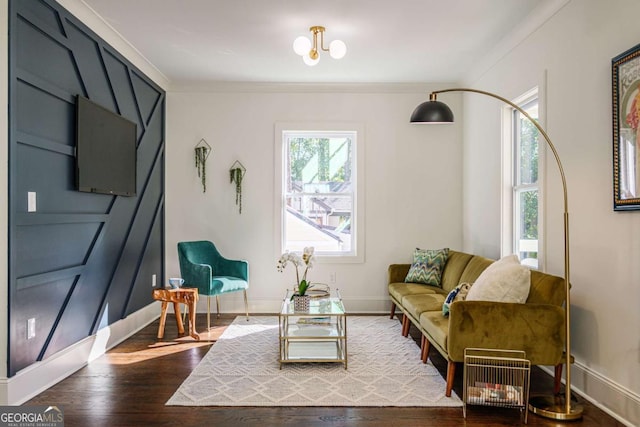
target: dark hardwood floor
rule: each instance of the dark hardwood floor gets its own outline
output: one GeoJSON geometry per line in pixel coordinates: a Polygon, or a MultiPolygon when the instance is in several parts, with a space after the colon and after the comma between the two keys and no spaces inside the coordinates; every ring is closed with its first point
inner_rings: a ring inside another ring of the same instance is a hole
{"type": "MultiPolygon", "coordinates": [[[[143,426],[331,426],[435,426],[441,427],[458,426],[509,426],[522,424],[519,411],[512,409],[468,406],[467,419],[463,418],[462,408],[399,408],[281,407],[270,408],[254,407],[233,408],[227,407],[186,407],[164,406],[166,402],[214,343],[174,340],[178,335],[175,322],[168,315],[164,341],[157,341],[158,320],[84,368],[29,401],[24,405],[58,405],[63,407],[66,426],[98,427],[143,426]]],[[[528,426],[624,426],[583,399],[578,399],[584,407],[584,415],[581,421],[561,422],[546,419],[531,413],[528,418],[528,426]]],[[[532,372],[531,392],[551,392],[552,378],[536,367],[532,372]]],[[[222,333],[227,325],[231,323],[235,315],[224,315],[214,321],[216,334],[222,333]]],[[[429,357],[444,376],[447,362],[433,349],[429,357]]],[[[454,391],[462,396],[462,368],[457,370],[454,391]]],[[[206,329],[206,315],[198,315],[198,331],[206,329]]],[[[412,328],[411,335],[419,343],[419,334],[412,328]]]]}

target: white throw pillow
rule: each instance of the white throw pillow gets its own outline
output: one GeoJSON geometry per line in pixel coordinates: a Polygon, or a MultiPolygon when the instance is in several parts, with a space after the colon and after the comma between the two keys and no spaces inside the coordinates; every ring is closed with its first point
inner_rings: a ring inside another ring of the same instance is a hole
{"type": "Polygon", "coordinates": [[[525,303],[528,297],[530,286],[530,269],[521,265],[516,255],[509,255],[495,262],[485,269],[476,280],[467,295],[466,300],[520,303],[525,303]]]}

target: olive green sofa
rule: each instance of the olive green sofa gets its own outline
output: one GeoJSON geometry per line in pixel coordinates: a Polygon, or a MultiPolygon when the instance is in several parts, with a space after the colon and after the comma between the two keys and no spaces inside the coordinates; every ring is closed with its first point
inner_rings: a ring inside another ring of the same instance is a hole
{"type": "Polygon", "coordinates": [[[426,363],[430,347],[437,349],[448,362],[446,396],[450,396],[457,362],[464,362],[464,348],[477,348],[523,350],[533,365],[555,365],[555,392],[559,390],[564,357],[565,323],[564,303],[565,297],[564,279],[559,277],[532,270],[529,296],[525,304],[478,301],[458,301],[451,304],[448,317],[443,316],[442,307],[447,294],[460,283],[473,283],[483,270],[495,261],[483,257],[455,251],[450,251],[442,273],[441,287],[404,282],[411,264],[393,264],[388,267],[388,291],[392,302],[391,319],[395,314],[396,308],[403,312],[402,335],[407,336],[412,323],[422,334],[422,361],[426,363]]]}

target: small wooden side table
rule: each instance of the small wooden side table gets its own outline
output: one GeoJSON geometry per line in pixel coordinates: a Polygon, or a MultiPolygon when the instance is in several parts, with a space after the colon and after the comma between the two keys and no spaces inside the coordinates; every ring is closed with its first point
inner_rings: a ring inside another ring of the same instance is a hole
{"type": "Polygon", "coordinates": [[[195,328],[196,314],[196,306],[199,296],[197,288],[179,288],[175,289],[153,289],[153,299],[163,302],[162,303],[160,322],[158,333],[158,338],[162,339],[164,335],[167,309],[169,301],[173,304],[179,334],[184,334],[184,327],[180,313],[180,303],[187,305],[189,315],[188,317],[189,335],[196,340],[200,340],[200,337],[195,328]]]}

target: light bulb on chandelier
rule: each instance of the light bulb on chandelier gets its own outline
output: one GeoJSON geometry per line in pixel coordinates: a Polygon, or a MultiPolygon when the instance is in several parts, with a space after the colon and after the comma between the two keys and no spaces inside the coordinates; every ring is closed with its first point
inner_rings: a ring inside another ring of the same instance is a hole
{"type": "Polygon", "coordinates": [[[339,59],[345,56],[347,49],[346,44],[340,40],[335,40],[330,43],[328,48],[324,48],[324,34],[325,28],[321,26],[314,26],[309,29],[313,34],[313,41],[303,36],[296,38],[293,44],[293,49],[295,53],[303,57],[303,62],[309,66],[315,66],[320,61],[319,52],[320,50],[328,52],[335,59],[339,59]],[[318,35],[320,35],[320,43],[318,43],[318,35]]]}
{"type": "Polygon", "coordinates": [[[311,48],[311,42],[307,37],[303,36],[298,36],[300,37],[296,38],[293,44],[293,49],[295,53],[301,56],[308,54],[311,48]]]}
{"type": "Polygon", "coordinates": [[[315,66],[319,61],[319,56],[318,58],[317,54],[315,58],[312,58],[309,54],[305,54],[302,59],[305,64],[309,66],[315,66]]]}

